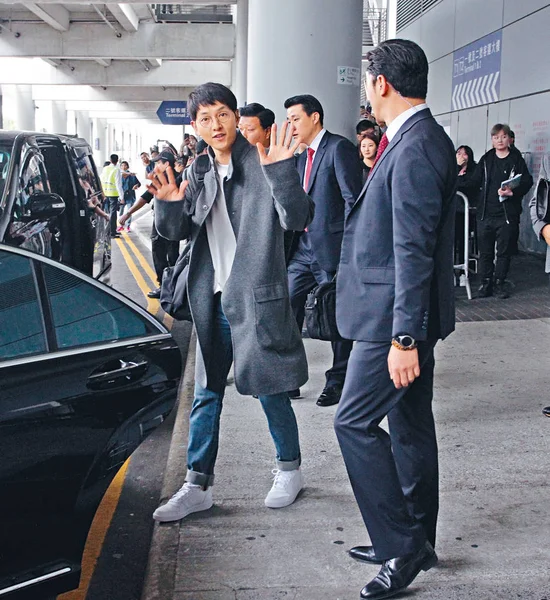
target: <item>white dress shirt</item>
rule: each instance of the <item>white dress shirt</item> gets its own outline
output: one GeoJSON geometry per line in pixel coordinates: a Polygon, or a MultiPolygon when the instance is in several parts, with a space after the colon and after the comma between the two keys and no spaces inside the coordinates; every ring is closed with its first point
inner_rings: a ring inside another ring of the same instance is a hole
{"type": "Polygon", "coordinates": [[[416,106],[414,106],[402,113],[397,117],[389,124],[385,133],[388,139],[388,142],[391,142],[400,129],[413,115],[422,110],[428,108],[427,103],[423,103],[416,106]]]}
{"type": "MultiPolygon", "coordinates": [[[[326,129],[323,128],[312,141],[308,148],[314,149],[314,153],[313,160],[315,160],[315,154],[325,133],[326,133],[326,129]]],[[[306,165],[304,171],[303,178],[304,183],[305,181],[305,176],[307,168],[307,159],[306,161],[306,165]]],[[[306,160],[307,158],[307,149],[306,151],[306,160]]]]}
{"type": "Polygon", "coordinates": [[[219,190],[206,221],[207,238],[214,268],[214,293],[222,292],[230,275],[236,251],[236,239],[227,208],[223,185],[224,178],[227,176],[229,165],[222,165],[216,161],[216,168],[219,181],[219,190]]]}

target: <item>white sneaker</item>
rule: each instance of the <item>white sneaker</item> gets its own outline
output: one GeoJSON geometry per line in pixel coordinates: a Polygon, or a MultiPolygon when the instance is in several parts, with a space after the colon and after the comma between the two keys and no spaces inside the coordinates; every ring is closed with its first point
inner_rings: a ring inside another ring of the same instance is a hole
{"type": "Polygon", "coordinates": [[[305,482],[300,469],[285,471],[275,469],[271,472],[275,475],[273,485],[265,500],[265,506],[272,508],[281,508],[292,504],[303,487],[305,482]]]}
{"type": "Polygon", "coordinates": [[[206,510],[212,507],[213,503],[211,486],[205,490],[200,485],[192,484],[186,482],[168,501],[167,503],[157,508],[153,515],[154,520],[161,522],[167,522],[180,520],[192,513],[206,510]]]}

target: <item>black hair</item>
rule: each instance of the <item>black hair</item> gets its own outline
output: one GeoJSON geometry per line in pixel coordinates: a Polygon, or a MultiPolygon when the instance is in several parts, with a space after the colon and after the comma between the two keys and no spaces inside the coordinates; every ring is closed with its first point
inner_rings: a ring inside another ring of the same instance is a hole
{"type": "Polygon", "coordinates": [[[125,160],[121,161],[121,167],[124,163],[125,164],[128,166],[129,169],[129,165],[128,161],[125,160]]]}
{"type": "Polygon", "coordinates": [[[240,116],[245,117],[258,117],[261,126],[264,130],[272,126],[275,121],[275,115],[273,111],[264,107],[264,106],[258,103],[250,103],[243,107],[239,108],[240,116]]]}
{"type": "Polygon", "coordinates": [[[356,134],[359,134],[363,132],[371,129],[375,129],[375,124],[367,119],[363,119],[358,122],[356,126],[356,134]]]}
{"type": "Polygon", "coordinates": [[[225,86],[218,83],[209,82],[198,86],[189,94],[188,105],[188,110],[192,121],[195,121],[200,106],[211,106],[219,102],[225,105],[235,113],[237,110],[237,99],[231,90],[225,86]]]}
{"type": "Polygon", "coordinates": [[[111,154],[110,157],[110,162],[113,164],[117,164],[118,160],[119,160],[119,156],[116,154],[111,154]]]}
{"type": "Polygon", "coordinates": [[[148,156],[149,156],[149,153],[147,151],[143,151],[140,153],[140,157],[144,155],[144,154],[148,156]]]}
{"type": "Polygon", "coordinates": [[[425,54],[421,47],[409,40],[399,39],[391,39],[380,43],[377,47],[367,53],[366,58],[369,62],[366,71],[375,78],[382,74],[396,91],[402,96],[408,98],[425,99],[427,95],[428,79],[428,62],[425,54]]]}
{"type": "Polygon", "coordinates": [[[103,165],[103,167],[109,166],[111,164],[110,161],[105,161],[103,165]]]}
{"type": "Polygon", "coordinates": [[[491,137],[495,135],[496,135],[502,131],[506,136],[507,134],[509,138],[510,137],[512,132],[508,124],[496,123],[492,128],[490,133],[491,137]]]}
{"type": "Polygon", "coordinates": [[[514,140],[515,140],[515,133],[514,131],[510,129],[509,137],[514,140]]]}
{"type": "Polygon", "coordinates": [[[286,100],[283,107],[286,109],[296,105],[302,105],[304,111],[309,117],[315,112],[319,113],[321,127],[323,125],[324,113],[322,106],[318,99],[313,96],[308,94],[292,96],[286,100]]]}
{"type": "Polygon", "coordinates": [[[468,157],[468,160],[466,170],[469,171],[475,169],[476,165],[474,158],[474,154],[472,149],[470,146],[466,145],[461,145],[455,150],[457,154],[459,150],[463,149],[466,153],[468,157]]]}

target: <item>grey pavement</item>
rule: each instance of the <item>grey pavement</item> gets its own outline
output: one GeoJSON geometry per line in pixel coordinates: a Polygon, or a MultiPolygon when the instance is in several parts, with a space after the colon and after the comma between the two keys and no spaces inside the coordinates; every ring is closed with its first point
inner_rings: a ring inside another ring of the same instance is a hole
{"type": "MultiPolygon", "coordinates": [[[[440,448],[441,504],[437,550],[440,560],[438,567],[420,574],[403,597],[454,600],[550,600],[550,541],[548,463],[550,444],[550,420],[541,414],[542,407],[550,404],[547,340],[550,336],[550,319],[458,323],[457,332],[438,345],[434,407],[440,448]]],[[[346,549],[369,541],[353,497],[332,426],[336,407],[320,408],[315,405],[330,359],[329,343],[305,339],[311,379],[303,389],[304,398],[293,402],[300,428],[306,488],[292,506],[278,510],[266,509],[262,503],[271,484],[274,450],[258,400],[238,395],[234,386],[228,387],[223,413],[213,509],[187,517],[180,523],[155,525],[142,600],[357,600],[361,587],[377,573],[377,567],[359,564],[347,557],[346,549]]],[[[185,449],[189,406],[192,399],[193,359],[190,352],[162,494],[165,499],[181,485],[185,471],[185,449]]]]}

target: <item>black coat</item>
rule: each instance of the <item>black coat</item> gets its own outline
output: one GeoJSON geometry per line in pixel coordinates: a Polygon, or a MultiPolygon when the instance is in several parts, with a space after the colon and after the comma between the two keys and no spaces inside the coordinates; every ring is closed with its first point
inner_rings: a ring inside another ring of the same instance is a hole
{"type": "MultiPolygon", "coordinates": [[[[506,219],[518,219],[522,211],[522,199],[529,191],[533,184],[533,179],[521,154],[514,146],[510,150],[510,155],[513,160],[513,171],[515,175],[522,174],[520,185],[513,190],[513,195],[505,200],[503,204],[506,219]]],[[[489,183],[496,155],[496,149],[491,149],[479,160],[475,178],[475,183],[480,189],[478,203],[478,219],[483,220],[485,216],[488,195],[489,193],[489,183]]]]}

